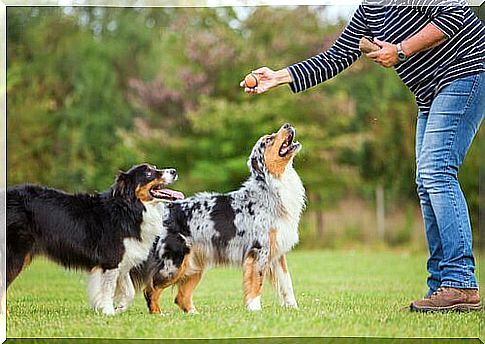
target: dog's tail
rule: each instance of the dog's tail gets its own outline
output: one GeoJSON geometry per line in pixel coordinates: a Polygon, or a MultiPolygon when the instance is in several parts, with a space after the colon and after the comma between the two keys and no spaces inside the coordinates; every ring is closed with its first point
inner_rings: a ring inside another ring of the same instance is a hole
{"type": "Polygon", "coordinates": [[[25,191],[28,186],[20,186],[7,189],[6,196],[2,193],[2,202],[6,199],[6,232],[2,234],[6,241],[6,252],[0,252],[2,263],[6,262],[6,289],[13,281],[17,277],[24,267],[30,263],[33,255],[34,234],[32,232],[29,213],[29,205],[27,191],[25,191]]]}
{"type": "Polygon", "coordinates": [[[156,239],[150,252],[146,260],[141,264],[131,269],[130,274],[133,284],[136,290],[141,290],[147,287],[152,288],[156,285],[163,284],[173,279],[178,272],[185,258],[189,253],[192,245],[192,239],[181,234],[169,234],[164,241],[160,241],[160,236],[156,239]]]}
{"type": "Polygon", "coordinates": [[[157,256],[157,253],[153,247],[146,260],[141,264],[135,267],[130,270],[130,276],[132,280],[134,286],[137,291],[142,290],[147,287],[153,287],[153,277],[161,270],[163,265],[161,261],[157,256]]]}
{"type": "Polygon", "coordinates": [[[148,278],[147,274],[144,273],[146,261],[140,265],[135,267],[130,270],[130,276],[132,280],[134,286],[137,291],[144,289],[146,286],[150,284],[149,278],[148,278]]]}

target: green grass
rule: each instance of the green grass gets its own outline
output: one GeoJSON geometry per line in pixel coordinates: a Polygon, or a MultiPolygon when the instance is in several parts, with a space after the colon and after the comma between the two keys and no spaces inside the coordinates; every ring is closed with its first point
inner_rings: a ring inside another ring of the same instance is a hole
{"type": "Polygon", "coordinates": [[[181,312],[173,303],[175,290],[168,289],[162,296],[161,305],[165,316],[148,315],[142,295],[138,294],[134,304],[126,313],[112,317],[105,317],[92,312],[86,303],[85,274],[70,272],[39,258],[14,282],[8,294],[7,337],[101,337],[136,338],[192,338],[286,336],[374,336],[397,337],[478,337],[480,313],[416,314],[400,309],[425,293],[425,256],[391,252],[297,251],[290,254],[288,259],[300,308],[296,310],[281,309],[270,286],[266,283],[263,298],[263,312],[251,313],[243,308],[241,285],[241,272],[235,269],[214,269],[207,274],[195,294],[195,302],[200,314],[188,315],[181,312]]]}

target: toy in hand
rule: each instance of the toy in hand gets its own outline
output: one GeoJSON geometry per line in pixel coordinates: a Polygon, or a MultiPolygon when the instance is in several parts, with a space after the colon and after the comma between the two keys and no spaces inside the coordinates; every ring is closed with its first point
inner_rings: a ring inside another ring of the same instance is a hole
{"type": "Polygon", "coordinates": [[[257,76],[253,73],[249,73],[244,79],[244,83],[245,87],[250,88],[255,88],[258,86],[259,80],[257,76]]]}
{"type": "Polygon", "coordinates": [[[376,51],[381,49],[381,48],[378,44],[374,43],[374,41],[372,37],[366,36],[364,36],[360,39],[359,44],[359,48],[361,52],[366,54],[372,52],[376,51]]]}

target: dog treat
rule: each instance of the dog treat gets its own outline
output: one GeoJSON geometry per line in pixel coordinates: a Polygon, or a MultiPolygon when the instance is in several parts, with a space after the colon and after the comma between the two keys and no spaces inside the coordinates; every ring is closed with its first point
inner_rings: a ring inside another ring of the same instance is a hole
{"type": "Polygon", "coordinates": [[[372,52],[376,51],[381,49],[381,47],[375,43],[374,42],[373,37],[365,36],[364,36],[360,39],[359,44],[359,48],[361,52],[366,54],[372,52]]]}
{"type": "Polygon", "coordinates": [[[258,86],[258,78],[255,74],[251,73],[247,75],[244,80],[246,88],[254,88],[258,86]]]}

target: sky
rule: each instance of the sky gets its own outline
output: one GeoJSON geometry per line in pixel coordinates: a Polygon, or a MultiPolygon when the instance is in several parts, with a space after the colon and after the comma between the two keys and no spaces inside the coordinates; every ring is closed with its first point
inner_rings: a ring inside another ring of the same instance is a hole
{"type": "MultiPolygon", "coordinates": [[[[350,20],[353,13],[357,7],[357,5],[333,5],[329,6],[325,12],[324,11],[324,16],[323,20],[327,20],[330,22],[334,22],[340,19],[350,20]]],[[[240,20],[244,20],[250,15],[254,8],[255,7],[235,7],[235,10],[240,20]]],[[[294,6],[287,6],[290,7],[296,7],[294,6]]]]}

